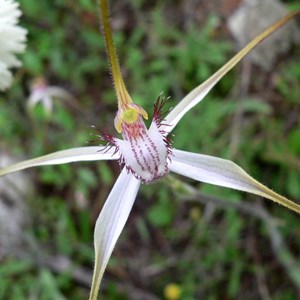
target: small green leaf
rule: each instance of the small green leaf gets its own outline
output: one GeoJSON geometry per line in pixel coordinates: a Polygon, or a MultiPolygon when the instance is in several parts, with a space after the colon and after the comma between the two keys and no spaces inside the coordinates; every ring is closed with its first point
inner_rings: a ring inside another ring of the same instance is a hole
{"type": "Polygon", "coordinates": [[[147,216],[150,222],[154,225],[160,227],[166,226],[170,225],[173,219],[173,215],[174,215],[171,203],[166,199],[160,197],[157,199],[159,199],[157,203],[152,206],[147,213],[147,216]]]}

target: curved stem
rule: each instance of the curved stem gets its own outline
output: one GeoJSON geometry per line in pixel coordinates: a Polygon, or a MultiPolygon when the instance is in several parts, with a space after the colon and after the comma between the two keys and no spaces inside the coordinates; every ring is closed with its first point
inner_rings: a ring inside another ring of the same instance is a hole
{"type": "Polygon", "coordinates": [[[118,100],[118,107],[123,106],[132,103],[131,98],[127,90],[124,82],[122,76],[118,59],[114,45],[112,35],[111,29],[109,21],[109,12],[108,5],[106,0],[98,0],[100,12],[102,22],[103,32],[105,39],[108,57],[111,69],[114,84],[118,100]]]}

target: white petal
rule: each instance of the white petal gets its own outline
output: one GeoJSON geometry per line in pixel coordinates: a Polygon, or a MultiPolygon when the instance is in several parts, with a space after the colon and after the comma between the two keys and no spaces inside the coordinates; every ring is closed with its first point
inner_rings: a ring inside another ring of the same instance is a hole
{"type": "Polygon", "coordinates": [[[108,150],[103,146],[95,146],[91,147],[82,147],[69,149],[56,152],[47,155],[24,161],[20,162],[4,168],[0,169],[0,176],[1,176],[28,168],[45,165],[51,165],[82,161],[112,160],[119,159],[119,154],[115,152],[115,146],[108,150]]]}
{"type": "Polygon", "coordinates": [[[74,98],[69,92],[62,88],[54,86],[50,86],[49,88],[48,86],[47,93],[52,97],[54,97],[63,100],[69,100],[73,101],[74,99],[74,98]]]}
{"type": "Polygon", "coordinates": [[[19,26],[17,25],[21,12],[19,9],[19,4],[16,2],[8,0],[1,0],[0,5],[0,64],[5,64],[5,69],[1,68],[0,73],[0,90],[3,91],[7,89],[11,85],[12,81],[12,77],[9,68],[13,67],[17,67],[21,65],[21,63],[15,56],[16,53],[20,53],[24,51],[27,31],[19,26]]]}
{"type": "Polygon", "coordinates": [[[0,61],[0,91],[3,91],[9,87],[12,81],[12,75],[10,71],[8,70],[7,66],[0,61]]]}
{"type": "Polygon", "coordinates": [[[235,189],[256,194],[274,201],[290,209],[300,213],[300,205],[274,192],[254,179],[241,168],[231,161],[215,157],[187,152],[173,149],[173,154],[172,161],[169,167],[171,171],[190,178],[203,182],[235,189]]]}
{"type": "Polygon", "coordinates": [[[300,11],[296,11],[289,14],[268,28],[262,33],[255,38],[249,43],[230,60],[207,80],[193,90],[180,102],[175,107],[166,117],[164,123],[168,125],[161,126],[161,130],[163,130],[167,133],[170,133],[181,119],[186,113],[203,99],[208,93],[220,80],[225,75],[242,59],[255,47],[266,38],[289,21],[296,15],[300,13],[300,11]]]}
{"type": "Polygon", "coordinates": [[[50,115],[51,115],[52,111],[53,104],[52,99],[49,95],[45,95],[44,99],[43,100],[44,107],[47,114],[50,115]]]}
{"type": "Polygon", "coordinates": [[[32,92],[29,97],[27,103],[27,105],[28,109],[32,109],[37,103],[43,100],[44,93],[39,90],[32,92]]]}
{"type": "Polygon", "coordinates": [[[140,185],[140,180],[136,179],[132,174],[128,174],[125,168],[124,168],[113,188],[96,222],[94,235],[95,259],[95,265],[91,290],[90,299],[97,299],[101,280],[107,264],[120,234],[123,229],[133,205],[140,185]]]}

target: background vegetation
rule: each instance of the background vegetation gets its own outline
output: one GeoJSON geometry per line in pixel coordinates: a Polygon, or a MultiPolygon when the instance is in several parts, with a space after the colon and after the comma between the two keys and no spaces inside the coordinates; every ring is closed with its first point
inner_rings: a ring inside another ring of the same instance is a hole
{"type": "MultiPolygon", "coordinates": [[[[181,299],[295,299],[300,297],[300,243],[300,217],[264,199],[250,195],[174,177],[142,188],[130,218],[115,250],[104,279],[104,299],[168,299],[164,289],[171,283],[177,284],[181,291],[181,299]]],[[[18,160],[29,158],[55,151],[84,145],[93,138],[91,124],[115,134],[113,120],[116,110],[116,100],[108,71],[103,39],[98,29],[98,19],[95,1],[89,0],[70,1],[20,0],[23,12],[22,25],[29,30],[27,51],[21,58],[25,67],[17,72],[14,86],[6,93],[0,95],[1,150],[16,156],[18,160]],[[53,113],[48,117],[40,104],[29,115],[26,106],[31,80],[43,75],[51,85],[63,87],[78,100],[71,105],[55,99],[53,113]]],[[[184,119],[175,131],[174,146],[186,150],[233,159],[257,179],[290,198],[300,201],[300,128],[299,115],[300,45],[293,47],[289,53],[278,60],[271,73],[254,66],[247,72],[247,61],[225,77],[209,96],[184,119]],[[244,92],[241,79],[246,74],[251,80],[244,92]]],[[[100,210],[119,172],[118,163],[98,162],[45,167],[24,172],[34,187],[28,198],[28,221],[19,246],[0,260],[0,299],[85,299],[88,294],[93,263],[93,226],[100,210]]],[[[204,0],[200,10],[191,15],[185,10],[185,1],[112,1],[112,26],[125,80],[134,100],[150,113],[154,102],[161,91],[170,98],[169,107],[173,106],[189,91],[207,78],[235,53],[234,44],[226,28],[226,18],[230,15],[204,0]]],[[[287,5],[296,5],[296,1],[286,1],[287,5]]]]}

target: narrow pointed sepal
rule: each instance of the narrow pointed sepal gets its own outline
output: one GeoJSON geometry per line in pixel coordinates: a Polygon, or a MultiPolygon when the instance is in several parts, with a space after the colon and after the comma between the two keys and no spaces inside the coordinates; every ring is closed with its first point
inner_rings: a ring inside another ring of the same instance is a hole
{"type": "Polygon", "coordinates": [[[215,73],[209,78],[204,82],[193,90],[178,103],[170,112],[166,117],[164,122],[166,125],[161,127],[166,133],[170,133],[185,114],[192,108],[201,101],[220,80],[235,66],[253,49],[265,39],[297,15],[300,15],[300,10],[298,10],[289,14],[275,23],[269,27],[263,32],[255,38],[249,43],[230,60],[215,73]]]}
{"type": "Polygon", "coordinates": [[[90,296],[89,300],[96,300],[98,295],[100,285],[105,269],[120,234],[123,229],[133,205],[140,185],[140,180],[136,179],[132,174],[128,173],[125,168],[124,168],[113,188],[101,211],[101,212],[96,222],[94,234],[95,262],[92,284],[90,296]]]}
{"type": "Polygon", "coordinates": [[[0,176],[2,176],[28,168],[46,165],[52,165],[68,163],[72,162],[85,161],[111,160],[115,160],[120,158],[119,154],[116,152],[116,148],[112,146],[109,150],[104,146],[93,146],[89,147],[83,147],[73,148],[56,152],[43,156],[38,157],[33,159],[26,160],[0,169],[0,176]]]}
{"type": "Polygon", "coordinates": [[[173,149],[173,154],[172,161],[170,165],[170,170],[181,175],[194,179],[198,181],[243,191],[258,195],[267,198],[284,206],[300,214],[300,205],[282,196],[271,190],[250,176],[240,167],[231,161],[211,156],[187,152],[173,149]]]}

